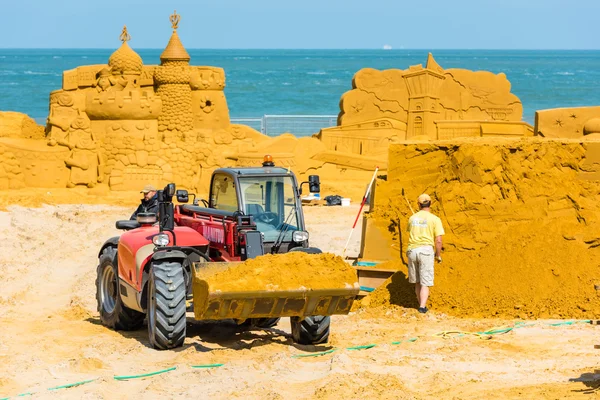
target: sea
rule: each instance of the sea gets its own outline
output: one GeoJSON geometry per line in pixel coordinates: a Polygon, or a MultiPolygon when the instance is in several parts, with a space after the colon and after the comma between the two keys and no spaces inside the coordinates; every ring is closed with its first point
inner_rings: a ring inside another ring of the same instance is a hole
{"type": "MultiPolygon", "coordinates": [[[[352,78],[361,68],[390,69],[407,69],[410,65],[425,64],[429,51],[443,68],[458,68],[505,73],[512,85],[512,92],[520,98],[524,107],[523,120],[533,124],[536,110],[552,108],[600,105],[600,51],[540,50],[401,50],[234,50],[188,49],[192,65],[204,65],[222,67],[226,74],[226,96],[231,118],[259,118],[265,115],[338,115],[341,95],[352,89],[352,78]]],[[[115,49],[0,49],[0,110],[26,113],[43,124],[48,113],[49,93],[62,86],[62,72],[82,65],[107,63],[110,55],[115,49]]],[[[135,49],[147,64],[158,64],[162,49],[135,49]]]]}

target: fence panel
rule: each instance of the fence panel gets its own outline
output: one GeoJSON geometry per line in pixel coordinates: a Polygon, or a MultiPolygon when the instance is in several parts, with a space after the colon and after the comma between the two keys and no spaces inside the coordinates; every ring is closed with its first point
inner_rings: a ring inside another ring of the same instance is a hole
{"type": "Polygon", "coordinates": [[[269,136],[276,136],[285,133],[291,133],[297,136],[310,136],[317,133],[323,128],[335,126],[337,125],[337,115],[264,115],[264,133],[269,136]]]}
{"type": "Polygon", "coordinates": [[[263,121],[263,118],[231,118],[230,121],[234,124],[238,124],[247,125],[256,130],[262,133],[264,133],[263,121]]]}
{"type": "Polygon", "coordinates": [[[232,118],[230,122],[238,124],[245,124],[255,129],[268,136],[276,136],[285,133],[291,133],[299,137],[306,136],[310,136],[317,133],[323,128],[337,126],[337,115],[265,115],[261,118],[232,118]]]}

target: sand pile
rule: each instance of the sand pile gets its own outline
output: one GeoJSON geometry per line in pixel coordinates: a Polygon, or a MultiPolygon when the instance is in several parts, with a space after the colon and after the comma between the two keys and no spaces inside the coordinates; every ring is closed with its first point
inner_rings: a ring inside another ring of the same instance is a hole
{"type": "Polygon", "coordinates": [[[287,254],[265,255],[237,264],[232,268],[228,268],[218,265],[213,269],[209,266],[205,273],[197,276],[208,281],[211,292],[218,291],[275,290],[285,290],[306,288],[313,289],[342,288],[354,286],[357,281],[357,276],[355,270],[339,256],[328,253],[318,254],[308,254],[300,252],[292,252],[287,254]]]}
{"type": "MultiPolygon", "coordinates": [[[[429,192],[434,200],[433,212],[442,218],[447,234],[444,238],[444,262],[436,265],[435,287],[432,291],[431,306],[437,310],[460,316],[557,317],[582,317],[595,318],[600,312],[600,296],[594,286],[600,282],[600,142],[533,140],[455,141],[451,143],[393,145],[390,149],[390,171],[386,182],[379,182],[375,199],[375,209],[370,215],[387,235],[396,257],[404,256],[407,244],[406,223],[411,213],[402,194],[402,188],[415,208],[415,198],[422,192],[429,192]]],[[[369,306],[392,304],[414,306],[413,288],[406,280],[406,268],[399,259],[394,266],[401,270],[390,281],[370,296],[369,306]]]]}

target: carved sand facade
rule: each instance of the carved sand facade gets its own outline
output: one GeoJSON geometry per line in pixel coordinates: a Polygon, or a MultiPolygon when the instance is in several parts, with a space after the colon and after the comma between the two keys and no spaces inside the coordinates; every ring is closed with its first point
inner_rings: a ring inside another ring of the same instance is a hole
{"type": "MultiPolygon", "coordinates": [[[[232,163],[223,155],[242,142],[249,147],[265,138],[250,128],[230,124],[229,113],[223,90],[225,86],[225,74],[222,68],[189,65],[190,58],[177,33],[179,17],[176,13],[171,18],[173,33],[160,58],[160,65],[143,65],[142,58],[127,44],[131,38],[125,27],[120,38],[123,45],[110,56],[107,65],[87,65],[63,72],[63,87],[51,93],[45,137],[41,135],[0,134],[0,152],[3,156],[0,165],[0,189],[28,187],[72,187],[80,185],[91,187],[105,182],[112,191],[136,189],[150,183],[159,186],[174,180],[182,187],[201,190],[201,179],[211,175],[202,172],[232,163]]],[[[19,127],[6,125],[1,132],[19,132],[19,127]]]]}
{"type": "Polygon", "coordinates": [[[353,89],[342,96],[340,113],[337,127],[321,130],[320,136],[330,150],[339,150],[362,155],[380,151],[384,143],[408,140],[441,140],[462,137],[505,136],[533,136],[533,128],[521,121],[523,108],[519,99],[510,92],[510,83],[503,73],[495,74],[485,71],[476,72],[460,69],[444,69],[438,65],[430,53],[426,65],[411,66],[408,70],[389,70],[381,71],[368,68],[360,70],[353,78],[353,89]]]}

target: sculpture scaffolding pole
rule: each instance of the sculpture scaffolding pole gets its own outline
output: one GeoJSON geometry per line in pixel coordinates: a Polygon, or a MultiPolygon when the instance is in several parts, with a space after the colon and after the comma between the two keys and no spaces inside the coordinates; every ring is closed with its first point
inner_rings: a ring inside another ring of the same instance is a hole
{"type": "Polygon", "coordinates": [[[379,167],[377,166],[375,170],[371,180],[368,186],[365,194],[363,198],[357,215],[353,225],[346,243],[344,248],[343,250],[342,257],[344,257],[350,241],[355,228],[364,206],[369,195],[373,184],[376,178],[379,167]]]}

